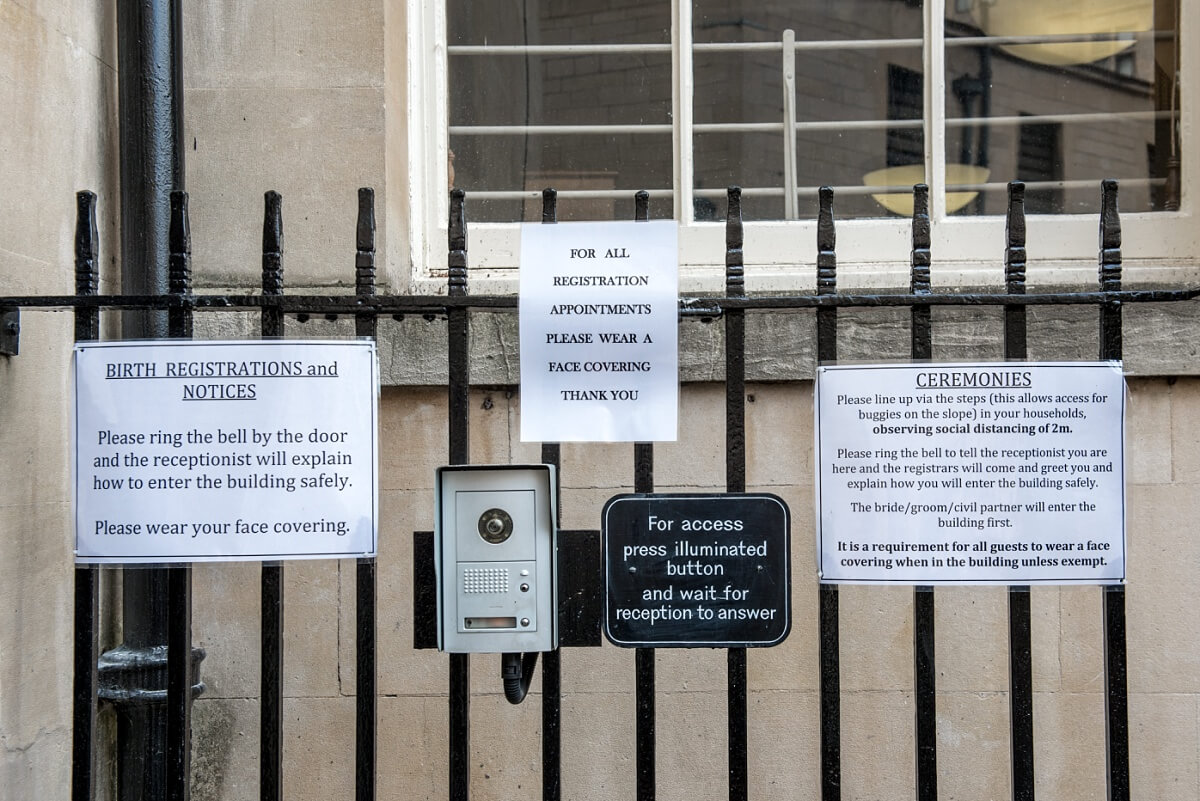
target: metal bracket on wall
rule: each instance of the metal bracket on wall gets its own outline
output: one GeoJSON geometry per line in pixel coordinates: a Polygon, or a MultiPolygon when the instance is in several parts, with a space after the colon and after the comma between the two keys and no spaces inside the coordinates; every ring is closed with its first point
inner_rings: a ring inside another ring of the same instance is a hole
{"type": "Polygon", "coordinates": [[[18,355],[19,349],[20,319],[20,308],[0,308],[0,354],[10,356],[18,355]]]}
{"type": "MultiPolygon", "coordinates": [[[[119,706],[124,705],[133,706],[149,704],[165,704],[167,700],[167,646],[154,646],[139,648],[121,645],[102,654],[98,663],[98,697],[119,706]]],[[[192,698],[198,697],[206,690],[205,684],[200,680],[200,664],[207,654],[203,648],[192,647],[192,675],[195,681],[192,687],[192,698]]]]}

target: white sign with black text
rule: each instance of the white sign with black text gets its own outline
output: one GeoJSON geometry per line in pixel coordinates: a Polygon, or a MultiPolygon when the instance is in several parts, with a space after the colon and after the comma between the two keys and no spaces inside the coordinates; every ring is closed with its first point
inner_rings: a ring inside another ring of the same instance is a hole
{"type": "Polygon", "coordinates": [[[359,557],[376,554],[378,369],[373,341],[165,341],[79,343],[75,348],[74,476],[77,562],[135,563],[359,557]]]}
{"type": "Polygon", "coordinates": [[[1006,363],[819,366],[815,392],[819,577],[822,582],[925,584],[1111,584],[1125,579],[1124,426],[1125,386],[1120,363],[1006,363]]]}
{"type": "Polygon", "coordinates": [[[678,396],[678,263],[677,224],[673,221],[531,224],[522,225],[520,286],[521,441],[674,441],[677,436],[678,396]]]}

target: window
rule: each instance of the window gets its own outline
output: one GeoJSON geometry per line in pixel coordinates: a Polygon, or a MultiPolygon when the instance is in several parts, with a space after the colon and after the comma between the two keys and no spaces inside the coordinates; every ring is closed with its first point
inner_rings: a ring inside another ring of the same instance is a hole
{"type": "Polygon", "coordinates": [[[468,191],[472,266],[502,280],[517,261],[517,221],[540,219],[540,189],[551,185],[560,191],[560,219],[622,219],[631,216],[633,191],[650,190],[653,214],[680,220],[685,291],[718,286],[723,237],[719,222],[727,184],[743,186],[748,262],[764,267],[767,285],[796,288],[811,261],[817,187],[835,185],[837,214],[857,235],[840,237],[839,261],[869,282],[903,267],[907,260],[906,195],[917,180],[931,184],[936,264],[969,270],[993,267],[1001,250],[1006,183],[1016,178],[1032,183],[1030,212],[1060,215],[1044,224],[1053,242],[1038,242],[1038,222],[1031,221],[1031,257],[1083,268],[1093,251],[1100,179],[1120,178],[1129,260],[1200,252],[1177,190],[1179,169],[1196,175],[1194,165],[1180,160],[1178,133],[1192,106],[1179,82],[1178,10],[1169,0],[856,0],[780,3],[737,0],[452,0],[433,10],[414,0],[410,9],[418,37],[410,42],[414,173],[438,202],[437,219],[419,218],[435,204],[414,204],[414,263],[443,264],[446,164],[451,158],[454,184],[468,191]]]}

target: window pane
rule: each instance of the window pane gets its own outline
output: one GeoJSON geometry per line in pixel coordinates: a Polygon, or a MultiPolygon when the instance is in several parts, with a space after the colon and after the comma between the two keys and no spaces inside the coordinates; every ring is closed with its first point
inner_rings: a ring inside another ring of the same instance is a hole
{"type": "Polygon", "coordinates": [[[446,0],[449,45],[541,45],[619,43],[670,43],[671,15],[669,2],[646,0],[613,0],[582,2],[575,0],[446,0]]]}
{"type": "Polygon", "coordinates": [[[450,47],[448,63],[449,115],[453,184],[477,196],[471,201],[472,219],[483,221],[515,221],[540,218],[540,208],[519,197],[488,197],[480,193],[539,191],[548,185],[565,192],[559,206],[561,219],[617,219],[631,217],[631,200],[596,197],[596,193],[672,189],[672,57],[669,44],[671,8],[667,1],[581,3],[558,0],[449,1],[447,11],[450,47]],[[583,126],[562,132],[535,126],[583,126]],[[585,199],[566,196],[569,191],[591,193],[585,199]]]}
{"type": "Polygon", "coordinates": [[[923,180],[924,131],[923,127],[922,12],[920,0],[845,0],[841,2],[776,4],[714,0],[694,1],[694,183],[697,193],[731,183],[743,186],[747,199],[743,206],[749,219],[783,219],[786,215],[788,117],[794,116],[796,217],[814,214],[817,186],[838,186],[838,217],[881,216],[888,213],[866,189],[865,180],[892,165],[911,168],[900,178],[910,183],[923,180]],[[795,40],[794,84],[785,91],[785,38],[790,31],[795,40]],[[790,116],[783,106],[790,90],[794,111],[790,116]]]}
{"type": "MultiPolygon", "coordinates": [[[[671,134],[549,134],[451,135],[449,144],[454,155],[454,185],[468,192],[471,220],[482,222],[507,222],[540,219],[540,202],[518,197],[490,199],[476,193],[491,191],[514,193],[539,191],[550,186],[564,193],[558,207],[560,220],[590,220],[631,219],[633,215],[632,195],[639,189],[668,190],[672,187],[672,135],[671,134]],[[588,197],[574,199],[564,194],[572,191],[588,192],[588,197]]],[[[655,217],[666,217],[674,211],[662,199],[651,202],[655,217]]]]}
{"type": "Polygon", "coordinates": [[[450,61],[450,125],[554,125],[671,124],[671,54],[651,54],[628,53],[609,55],[511,55],[453,56],[450,61]]]}
{"type": "Polygon", "coordinates": [[[1095,213],[1099,207],[1099,182],[1107,177],[1120,180],[1122,211],[1149,211],[1178,207],[1178,194],[1168,178],[1177,170],[1178,148],[1171,110],[1177,117],[1175,16],[1173,3],[1148,0],[1077,0],[1052,4],[1025,0],[998,1],[956,12],[948,5],[946,71],[947,163],[970,165],[986,175],[987,188],[961,210],[965,214],[1004,214],[1006,182],[1014,180],[1026,181],[1029,213],[1095,213]]]}
{"type": "Polygon", "coordinates": [[[779,42],[781,31],[786,28],[795,29],[797,41],[834,41],[885,38],[922,38],[921,0],[823,0],[819,2],[763,2],[759,0],[694,0],[693,5],[693,35],[695,43],[718,42],[779,42]]]}

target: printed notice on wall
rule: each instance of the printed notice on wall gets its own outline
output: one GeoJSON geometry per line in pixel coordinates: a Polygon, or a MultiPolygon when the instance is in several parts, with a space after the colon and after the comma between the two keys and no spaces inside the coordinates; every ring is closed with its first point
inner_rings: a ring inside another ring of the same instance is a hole
{"type": "Polygon", "coordinates": [[[1003,363],[822,366],[816,384],[816,430],[819,575],[823,582],[934,584],[1105,584],[1125,581],[1124,491],[1124,381],[1119,363],[1003,363]]]}
{"type": "Polygon", "coordinates": [[[378,374],[374,343],[367,341],[82,342],[75,347],[74,475],[77,561],[135,563],[373,556],[376,551],[378,374]]]}
{"type": "Polygon", "coordinates": [[[678,273],[677,224],[672,221],[530,224],[522,225],[520,288],[521,441],[674,441],[677,436],[678,392],[678,273]]]}

